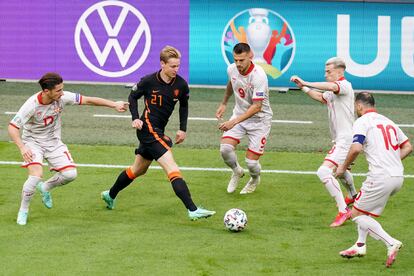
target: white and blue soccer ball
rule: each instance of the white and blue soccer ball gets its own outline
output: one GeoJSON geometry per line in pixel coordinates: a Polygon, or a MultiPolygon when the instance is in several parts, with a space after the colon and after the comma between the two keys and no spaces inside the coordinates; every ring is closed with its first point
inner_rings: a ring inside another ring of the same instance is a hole
{"type": "Polygon", "coordinates": [[[234,208],[227,211],[224,216],[224,224],[227,229],[234,232],[238,232],[243,230],[246,226],[247,222],[248,222],[246,213],[242,210],[237,208],[234,208]]]}

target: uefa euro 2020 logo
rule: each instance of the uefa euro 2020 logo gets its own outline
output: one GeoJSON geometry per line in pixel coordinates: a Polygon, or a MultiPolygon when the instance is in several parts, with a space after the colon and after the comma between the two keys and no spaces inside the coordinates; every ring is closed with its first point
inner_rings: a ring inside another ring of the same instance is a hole
{"type": "Polygon", "coordinates": [[[277,13],[271,10],[260,8],[252,8],[239,13],[229,21],[224,30],[222,37],[222,53],[225,61],[229,64],[234,62],[232,51],[235,44],[244,42],[249,44],[254,53],[253,62],[259,65],[265,70],[266,74],[275,79],[279,77],[288,69],[294,58],[296,43],[293,32],[288,23],[284,18],[277,13]]]}

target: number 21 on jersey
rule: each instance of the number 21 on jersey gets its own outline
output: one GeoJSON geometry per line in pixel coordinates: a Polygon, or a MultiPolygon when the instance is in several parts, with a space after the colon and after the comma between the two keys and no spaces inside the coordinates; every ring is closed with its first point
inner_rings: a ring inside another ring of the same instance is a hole
{"type": "Polygon", "coordinates": [[[151,97],[151,104],[155,105],[162,106],[162,95],[152,94],[151,97]]]}

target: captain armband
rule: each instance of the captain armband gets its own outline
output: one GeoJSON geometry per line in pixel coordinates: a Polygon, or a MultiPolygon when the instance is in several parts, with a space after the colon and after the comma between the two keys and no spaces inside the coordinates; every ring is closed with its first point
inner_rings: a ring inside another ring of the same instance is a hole
{"type": "Polygon", "coordinates": [[[365,140],[365,136],[363,135],[357,134],[353,136],[353,143],[358,143],[363,144],[365,140]]]}

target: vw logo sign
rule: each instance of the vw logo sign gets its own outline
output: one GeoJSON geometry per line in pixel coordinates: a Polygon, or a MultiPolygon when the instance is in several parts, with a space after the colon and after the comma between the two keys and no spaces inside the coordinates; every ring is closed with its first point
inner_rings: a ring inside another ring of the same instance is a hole
{"type": "Polygon", "coordinates": [[[241,12],[235,15],[227,24],[223,32],[221,45],[223,57],[227,64],[234,63],[232,52],[233,48],[237,43],[243,42],[249,44],[254,54],[253,61],[262,67],[268,76],[277,79],[288,69],[294,58],[296,46],[296,41],[292,29],[286,20],[280,15],[272,10],[261,8],[252,8],[241,12]]]}
{"type": "Polygon", "coordinates": [[[151,43],[151,35],[149,26],[144,16],[134,7],[127,3],[120,1],[104,1],[95,4],[87,9],[81,16],[78,21],[76,26],[74,38],[76,51],[84,64],[92,71],[100,75],[113,78],[125,76],[137,70],[144,62],[149,54],[151,43]]]}

